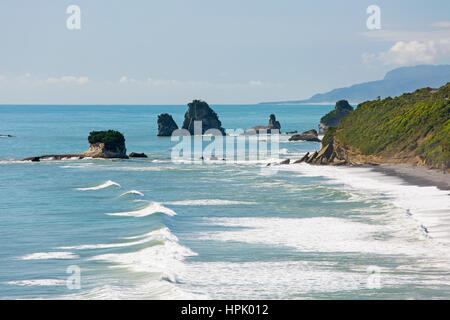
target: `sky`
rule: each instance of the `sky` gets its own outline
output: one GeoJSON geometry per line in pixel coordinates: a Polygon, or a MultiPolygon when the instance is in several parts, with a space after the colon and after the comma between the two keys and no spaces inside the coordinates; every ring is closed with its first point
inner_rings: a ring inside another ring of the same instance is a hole
{"type": "Polygon", "coordinates": [[[1,0],[0,5],[0,104],[185,104],[194,99],[202,99],[213,104],[249,104],[268,101],[306,99],[314,94],[357,83],[381,79],[387,71],[400,66],[423,64],[450,64],[450,0],[418,1],[414,0],[380,1],[348,0],[344,1],[268,0],[70,0],[1,0]],[[370,15],[366,11],[371,4],[380,7],[380,29],[370,30],[366,22],[370,15]],[[80,7],[80,29],[69,29],[66,21],[72,16],[66,12],[70,4],[80,7]]]}

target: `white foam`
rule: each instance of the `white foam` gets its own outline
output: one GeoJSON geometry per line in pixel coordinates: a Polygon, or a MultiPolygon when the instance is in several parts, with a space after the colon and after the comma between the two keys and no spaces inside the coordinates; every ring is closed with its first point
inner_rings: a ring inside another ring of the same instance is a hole
{"type": "Polygon", "coordinates": [[[165,214],[169,216],[173,216],[176,215],[176,212],[168,208],[167,208],[160,203],[156,202],[150,202],[149,204],[142,208],[134,211],[123,212],[113,213],[107,213],[107,215],[118,216],[144,217],[145,216],[151,215],[157,213],[161,213],[165,214]]]}
{"type": "Polygon", "coordinates": [[[23,256],[17,259],[24,260],[37,260],[58,259],[75,259],[79,258],[79,256],[71,252],[38,252],[40,253],[35,253],[23,256]]]}
{"type": "Polygon", "coordinates": [[[76,188],[76,190],[83,191],[99,190],[102,189],[107,188],[112,186],[121,187],[120,184],[117,183],[113,181],[109,180],[99,185],[93,187],[81,188],[76,188]]]}
{"type": "Polygon", "coordinates": [[[59,286],[66,285],[66,280],[54,279],[36,279],[34,280],[26,280],[10,281],[6,283],[12,285],[25,286],[59,286]]]}
{"type": "Polygon", "coordinates": [[[122,196],[129,195],[129,194],[133,195],[144,196],[144,194],[139,191],[135,190],[130,190],[132,191],[128,191],[120,195],[122,196]]]}
{"type": "Polygon", "coordinates": [[[250,205],[257,204],[256,202],[236,201],[231,200],[213,199],[198,199],[194,200],[186,200],[169,202],[165,202],[165,204],[183,206],[210,206],[229,205],[250,205]]]}
{"type": "Polygon", "coordinates": [[[408,216],[416,222],[418,228],[425,227],[430,237],[438,241],[450,244],[450,219],[448,215],[450,211],[450,199],[448,191],[441,190],[436,187],[431,187],[411,185],[406,184],[402,179],[394,176],[390,176],[374,171],[370,168],[353,168],[326,166],[315,166],[307,164],[296,164],[287,166],[280,166],[278,169],[298,172],[301,176],[310,177],[316,177],[321,176],[330,180],[321,182],[327,184],[343,184],[344,190],[363,196],[369,199],[384,199],[390,202],[396,207],[400,209],[402,215],[406,215],[406,211],[410,213],[408,216]]]}
{"type": "Polygon", "coordinates": [[[104,244],[88,244],[76,246],[70,246],[60,247],[57,249],[70,250],[79,250],[102,249],[128,247],[137,245],[142,244],[153,241],[161,242],[170,241],[178,241],[175,235],[172,234],[168,228],[162,228],[141,235],[123,238],[128,240],[137,239],[140,240],[134,241],[124,242],[104,244]]]}

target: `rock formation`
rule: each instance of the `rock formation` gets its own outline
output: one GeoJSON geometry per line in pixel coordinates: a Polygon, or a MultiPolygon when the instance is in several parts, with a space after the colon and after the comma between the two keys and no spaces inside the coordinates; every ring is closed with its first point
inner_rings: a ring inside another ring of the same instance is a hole
{"type": "Polygon", "coordinates": [[[90,144],[89,150],[78,154],[47,155],[36,157],[25,158],[23,161],[31,161],[36,162],[42,160],[59,160],[75,158],[76,159],[81,159],[85,157],[98,158],[117,158],[128,159],[128,156],[126,155],[125,138],[120,132],[112,130],[106,131],[92,131],[89,136],[88,140],[90,144]]]}
{"type": "Polygon", "coordinates": [[[14,137],[14,136],[7,134],[0,134],[0,137],[4,138],[8,138],[9,136],[9,138],[14,137]]]}
{"type": "Polygon", "coordinates": [[[281,129],[281,127],[280,122],[276,120],[276,116],[274,114],[270,114],[269,122],[267,126],[257,126],[253,127],[245,133],[250,134],[255,133],[257,134],[265,132],[269,134],[272,133],[280,133],[281,129]],[[271,131],[273,130],[274,132],[271,131]]]}
{"type": "Polygon", "coordinates": [[[337,102],[336,103],[335,109],[330,112],[321,118],[319,126],[319,134],[325,134],[326,131],[328,127],[337,127],[339,124],[340,120],[347,116],[349,114],[354,110],[352,106],[349,104],[347,100],[341,100],[337,102]]]}
{"type": "Polygon", "coordinates": [[[157,121],[158,127],[158,136],[171,136],[173,132],[174,131],[178,129],[178,126],[170,114],[164,113],[165,114],[160,114],[157,121]]]}
{"type": "Polygon", "coordinates": [[[191,135],[200,134],[200,132],[195,132],[195,121],[202,121],[202,130],[201,134],[203,134],[210,129],[215,129],[223,135],[225,135],[225,131],[222,127],[221,121],[219,119],[217,115],[209,106],[206,102],[199,100],[195,100],[188,104],[188,109],[185,115],[184,121],[181,129],[185,129],[189,131],[191,135]]]}
{"type": "Polygon", "coordinates": [[[129,155],[130,158],[148,158],[148,156],[144,153],[139,153],[131,152],[129,155]]]}
{"type": "Polygon", "coordinates": [[[316,130],[315,129],[311,129],[313,130],[306,131],[300,134],[296,134],[289,138],[289,141],[300,141],[300,140],[317,142],[321,142],[322,141],[318,138],[318,134],[316,130]]]}

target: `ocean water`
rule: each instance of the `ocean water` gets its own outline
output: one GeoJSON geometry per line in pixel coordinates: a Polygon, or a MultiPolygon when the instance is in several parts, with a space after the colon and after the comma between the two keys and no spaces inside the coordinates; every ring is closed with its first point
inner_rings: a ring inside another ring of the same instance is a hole
{"type": "MultiPolygon", "coordinates": [[[[319,167],[302,164],[264,167],[271,159],[233,163],[217,161],[171,162],[170,149],[177,143],[157,136],[157,114],[169,112],[180,125],[187,106],[6,106],[0,106],[0,134],[12,134],[15,138],[0,138],[0,298],[105,299],[181,299],[185,298],[230,299],[417,299],[450,297],[450,205],[448,192],[431,187],[409,185],[400,179],[375,172],[368,168],[319,167]],[[124,133],[128,152],[145,152],[149,159],[111,160],[94,159],[30,162],[17,161],[28,156],[82,152],[88,148],[87,137],[91,130],[115,129],[124,133]]],[[[275,113],[284,131],[312,129],[333,106],[218,105],[213,107],[225,128],[242,129],[267,123],[270,114],[275,113]]],[[[315,142],[288,142],[286,136],[281,136],[279,145],[281,158],[296,159],[321,147],[315,142]]]]}

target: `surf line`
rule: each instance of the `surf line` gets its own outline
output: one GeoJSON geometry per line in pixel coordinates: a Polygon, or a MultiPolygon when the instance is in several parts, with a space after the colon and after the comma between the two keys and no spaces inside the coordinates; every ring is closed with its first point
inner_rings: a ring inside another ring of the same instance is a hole
{"type": "Polygon", "coordinates": [[[194,306],[190,304],[189,303],[187,307],[185,306],[181,308],[181,314],[184,315],[206,315],[210,318],[214,317],[215,307],[210,307],[194,306]]]}

